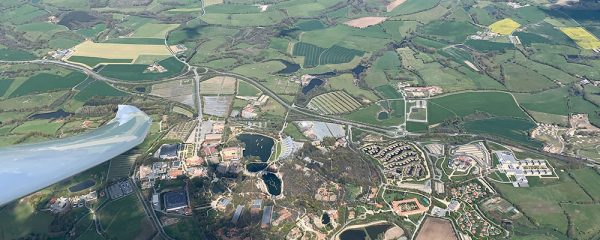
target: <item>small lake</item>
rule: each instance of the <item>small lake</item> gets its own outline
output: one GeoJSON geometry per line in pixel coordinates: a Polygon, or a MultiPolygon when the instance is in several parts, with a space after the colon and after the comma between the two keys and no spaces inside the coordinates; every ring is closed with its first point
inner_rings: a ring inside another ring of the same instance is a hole
{"type": "Polygon", "coordinates": [[[61,109],[60,110],[53,112],[41,113],[35,114],[30,116],[29,119],[56,119],[65,118],[70,116],[74,114],[67,112],[61,109]]]}
{"type": "Polygon", "coordinates": [[[246,167],[247,171],[254,173],[259,172],[267,168],[268,164],[266,163],[251,162],[251,163],[246,164],[246,167]]]}
{"type": "Polygon", "coordinates": [[[253,156],[258,157],[261,161],[266,162],[270,158],[274,144],[274,140],[272,138],[261,135],[255,134],[239,134],[236,138],[245,144],[245,149],[243,152],[243,157],[249,157],[253,156]]]}
{"type": "Polygon", "coordinates": [[[93,180],[91,179],[87,179],[89,180],[84,181],[70,187],[69,186],[69,191],[72,192],[72,193],[81,191],[89,188],[94,186],[97,183],[93,180]]]}
{"type": "Polygon", "coordinates": [[[280,178],[276,175],[274,173],[266,172],[268,173],[262,175],[262,178],[266,186],[269,193],[275,196],[277,196],[281,194],[282,190],[282,182],[280,178]]]}
{"type": "Polygon", "coordinates": [[[346,230],[340,234],[340,240],[356,240],[377,239],[381,239],[377,237],[386,233],[385,232],[393,226],[390,224],[377,224],[375,225],[367,226],[363,228],[358,228],[346,230]]]}
{"type": "Polygon", "coordinates": [[[318,78],[313,78],[307,85],[302,88],[302,93],[306,95],[309,92],[315,88],[323,84],[324,82],[324,81],[318,78]]]}
{"type": "Polygon", "coordinates": [[[358,65],[351,70],[354,76],[354,78],[359,78],[360,74],[366,70],[368,68],[364,66],[359,64],[360,65],[358,65]]]}
{"type": "Polygon", "coordinates": [[[389,118],[389,113],[385,111],[381,111],[383,112],[379,112],[377,118],[379,120],[384,120],[389,118]]]}
{"type": "Polygon", "coordinates": [[[277,72],[277,74],[290,74],[296,72],[300,69],[300,65],[285,60],[277,59],[277,61],[279,61],[285,65],[287,67],[277,72]]]}
{"type": "Polygon", "coordinates": [[[321,218],[321,222],[324,226],[325,225],[329,224],[331,220],[329,214],[325,212],[324,212],[321,218]]]}

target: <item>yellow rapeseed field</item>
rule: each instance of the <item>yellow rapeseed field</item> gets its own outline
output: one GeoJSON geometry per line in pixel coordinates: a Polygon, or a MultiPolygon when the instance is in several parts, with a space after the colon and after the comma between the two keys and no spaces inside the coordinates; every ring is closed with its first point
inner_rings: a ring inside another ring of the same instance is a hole
{"type": "Polygon", "coordinates": [[[600,48],[600,40],[595,36],[582,27],[567,27],[559,29],[574,41],[582,48],[587,49],[593,49],[600,48]]]}
{"type": "Polygon", "coordinates": [[[494,23],[489,26],[490,30],[493,32],[503,35],[508,35],[521,26],[519,23],[509,18],[508,18],[501,20],[494,23]]]}

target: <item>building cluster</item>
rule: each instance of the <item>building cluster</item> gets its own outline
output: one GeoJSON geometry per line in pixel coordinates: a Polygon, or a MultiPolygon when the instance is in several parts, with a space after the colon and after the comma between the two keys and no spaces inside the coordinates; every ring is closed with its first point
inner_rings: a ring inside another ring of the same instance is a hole
{"type": "Polygon", "coordinates": [[[489,222],[482,217],[474,210],[470,210],[462,213],[462,215],[456,219],[457,224],[462,231],[467,233],[474,237],[483,238],[492,236],[497,235],[502,233],[501,230],[494,226],[489,222]]]}
{"type": "Polygon", "coordinates": [[[229,148],[224,148],[220,151],[221,161],[217,166],[217,172],[224,174],[237,174],[243,170],[243,166],[240,161],[243,155],[244,148],[240,147],[227,147],[229,148]]]}
{"type": "Polygon", "coordinates": [[[77,208],[85,206],[85,204],[89,202],[93,202],[97,201],[98,195],[96,191],[92,191],[87,194],[69,197],[64,197],[54,198],[50,199],[49,204],[49,208],[52,213],[63,213],[67,211],[71,208],[77,208]]]}
{"type": "Polygon", "coordinates": [[[422,98],[429,97],[441,94],[443,93],[443,89],[441,87],[437,86],[428,86],[426,87],[403,87],[402,89],[408,98],[422,98]]]}
{"type": "Polygon", "coordinates": [[[374,144],[363,147],[363,151],[381,162],[384,167],[384,174],[391,179],[403,179],[408,178],[419,179],[425,177],[427,174],[427,170],[424,164],[424,157],[422,152],[413,144],[402,142],[395,142],[384,147],[374,144]]]}
{"type": "Polygon", "coordinates": [[[498,159],[499,163],[496,168],[510,178],[514,177],[516,179],[513,183],[513,187],[529,187],[527,177],[549,177],[553,176],[553,172],[550,168],[548,164],[545,160],[534,160],[530,159],[522,160],[517,160],[511,151],[497,151],[495,153],[498,159]]]}
{"type": "Polygon", "coordinates": [[[469,36],[469,39],[478,40],[490,40],[500,36],[499,34],[491,31],[479,31],[474,35],[469,36]]]}
{"type": "Polygon", "coordinates": [[[342,125],[331,123],[320,122],[314,121],[297,121],[295,123],[303,134],[306,137],[312,141],[314,145],[319,145],[322,140],[326,138],[334,138],[338,140],[337,144],[341,144],[345,146],[346,142],[345,138],[346,132],[342,125]]]}
{"type": "Polygon", "coordinates": [[[448,163],[448,167],[459,172],[465,172],[469,170],[472,167],[476,165],[476,162],[474,158],[470,156],[466,155],[458,155],[460,156],[455,156],[449,159],[448,163]]]}
{"type": "Polygon", "coordinates": [[[240,117],[246,119],[252,119],[257,117],[260,111],[260,107],[266,105],[267,101],[269,100],[269,96],[263,94],[259,97],[240,96],[236,96],[236,98],[242,99],[248,101],[248,104],[240,111],[235,110],[231,112],[230,116],[233,117],[240,117]]]}
{"type": "Polygon", "coordinates": [[[451,150],[453,158],[457,158],[459,156],[467,156],[473,159],[483,167],[491,167],[491,158],[489,153],[485,145],[481,142],[475,142],[477,143],[472,143],[459,146],[451,150]]]}
{"type": "Polygon", "coordinates": [[[336,192],[339,191],[339,185],[335,184],[332,185],[334,186],[328,186],[324,185],[317,189],[317,191],[314,196],[317,201],[329,202],[333,202],[337,201],[337,196],[336,192]]]}
{"type": "Polygon", "coordinates": [[[196,155],[186,157],[183,150],[185,144],[163,144],[155,154],[154,157],[159,160],[154,162],[150,165],[140,165],[138,173],[142,184],[142,188],[145,189],[152,187],[156,180],[164,180],[175,179],[180,176],[187,176],[191,178],[196,177],[202,177],[207,175],[207,168],[203,166],[204,162],[204,159],[196,155]]]}
{"type": "Polygon", "coordinates": [[[148,65],[148,67],[146,69],[147,72],[160,73],[168,72],[166,71],[168,70],[156,62],[155,62],[152,64],[148,65]]]}
{"type": "Polygon", "coordinates": [[[450,193],[452,198],[456,199],[460,199],[460,200],[470,204],[475,202],[489,195],[485,189],[481,185],[474,182],[469,182],[468,184],[464,184],[457,187],[450,188],[450,193]]]}
{"type": "Polygon", "coordinates": [[[73,54],[73,50],[71,49],[59,49],[52,51],[48,52],[48,55],[55,59],[60,60],[61,60],[65,59],[69,57],[73,54]]]}

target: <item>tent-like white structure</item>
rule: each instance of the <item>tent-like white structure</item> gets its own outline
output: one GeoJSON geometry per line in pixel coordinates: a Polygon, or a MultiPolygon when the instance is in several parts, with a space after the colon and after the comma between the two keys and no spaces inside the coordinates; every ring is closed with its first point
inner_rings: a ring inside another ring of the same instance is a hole
{"type": "Polygon", "coordinates": [[[124,105],[119,105],[115,118],[106,124],[95,130],[71,137],[39,143],[18,145],[0,148],[0,206],[27,195],[96,166],[121,154],[133,148],[143,142],[150,128],[151,120],[146,114],[134,106],[124,105]]]}

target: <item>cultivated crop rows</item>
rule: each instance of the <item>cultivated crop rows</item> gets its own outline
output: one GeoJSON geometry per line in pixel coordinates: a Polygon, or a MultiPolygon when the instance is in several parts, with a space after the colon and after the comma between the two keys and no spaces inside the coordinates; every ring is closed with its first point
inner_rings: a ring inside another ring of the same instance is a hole
{"type": "Polygon", "coordinates": [[[345,92],[341,91],[334,91],[336,92],[331,92],[320,95],[313,98],[308,105],[309,108],[314,109],[325,114],[337,114],[350,112],[356,110],[362,105],[345,92]]]}

